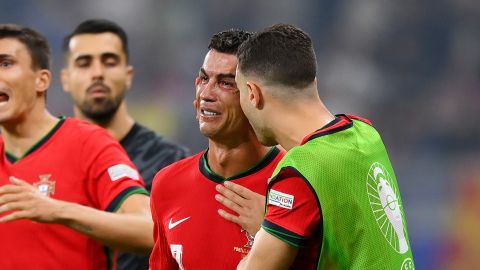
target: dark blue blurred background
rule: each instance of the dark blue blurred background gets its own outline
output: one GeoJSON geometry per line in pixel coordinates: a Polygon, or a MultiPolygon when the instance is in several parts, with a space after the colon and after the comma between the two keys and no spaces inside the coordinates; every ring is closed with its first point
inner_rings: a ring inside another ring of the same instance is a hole
{"type": "Polygon", "coordinates": [[[188,146],[195,152],[205,148],[206,140],[199,134],[192,105],[194,94],[193,82],[207,50],[206,46],[211,35],[226,28],[241,28],[254,31],[279,22],[295,24],[311,34],[316,46],[320,96],[334,113],[352,113],[371,119],[383,136],[396,171],[406,211],[414,255],[418,269],[471,269],[480,266],[480,151],[480,126],[476,118],[480,113],[480,0],[426,0],[422,1],[340,0],[276,0],[254,1],[213,0],[203,1],[186,0],[168,1],[141,0],[35,1],[1,1],[0,20],[5,23],[17,23],[33,27],[47,36],[54,52],[54,81],[48,100],[51,111],[56,114],[73,115],[69,96],[63,92],[59,83],[59,71],[62,65],[61,40],[80,22],[89,18],[106,18],[116,21],[126,29],[130,37],[131,61],[136,69],[134,85],[128,96],[130,109],[139,121],[173,140],[188,146]]]}

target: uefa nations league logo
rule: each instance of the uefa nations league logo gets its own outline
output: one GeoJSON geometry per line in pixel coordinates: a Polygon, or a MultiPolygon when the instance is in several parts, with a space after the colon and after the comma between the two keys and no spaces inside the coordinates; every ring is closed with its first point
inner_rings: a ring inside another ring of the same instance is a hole
{"type": "Polygon", "coordinates": [[[409,250],[406,238],[404,225],[402,215],[402,205],[400,205],[400,195],[396,183],[393,182],[389,173],[381,163],[377,162],[372,164],[368,173],[366,185],[369,200],[373,214],[380,229],[385,238],[392,248],[402,255],[409,250]]]}

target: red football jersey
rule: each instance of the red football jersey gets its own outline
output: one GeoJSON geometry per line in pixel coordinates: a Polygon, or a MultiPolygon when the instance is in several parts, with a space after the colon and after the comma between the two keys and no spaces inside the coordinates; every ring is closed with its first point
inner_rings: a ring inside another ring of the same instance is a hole
{"type": "Polygon", "coordinates": [[[203,152],[175,163],[160,171],[155,177],[152,190],[151,202],[152,214],[155,226],[154,231],[155,244],[150,259],[151,270],[162,269],[235,269],[240,260],[248,253],[253,243],[252,237],[238,225],[228,221],[219,216],[217,209],[223,209],[228,210],[214,198],[217,193],[215,186],[228,180],[246,187],[262,195],[266,195],[267,182],[277,164],[285,154],[274,146],[271,151],[255,166],[235,176],[226,179],[216,174],[209,169],[206,157],[207,152],[203,152]]]}
{"type": "MultiPolygon", "coordinates": [[[[9,177],[13,176],[28,182],[38,187],[39,191],[55,199],[72,202],[94,208],[113,212],[127,196],[133,193],[146,193],[143,187],[143,182],[135,168],[118,142],[103,129],[73,118],[62,119],[51,132],[31,149],[24,157],[18,159],[5,152],[3,138],[0,137],[0,152],[4,154],[0,161],[0,185],[10,184],[9,177]]],[[[0,255],[0,269],[5,270],[32,269],[105,269],[112,268],[112,263],[103,245],[96,241],[65,226],[54,224],[47,224],[26,220],[18,220],[7,223],[0,223],[0,255]]]]}
{"type": "Polygon", "coordinates": [[[317,202],[316,194],[312,190],[307,181],[294,171],[287,168],[280,172],[275,181],[270,183],[270,194],[275,193],[295,198],[295,203],[292,203],[291,208],[287,205],[280,205],[267,199],[267,210],[265,218],[262,224],[263,229],[278,238],[289,244],[299,248],[298,253],[292,265],[291,269],[317,269],[318,257],[321,247],[321,241],[317,240],[322,238],[321,223],[321,211],[317,202]]]}

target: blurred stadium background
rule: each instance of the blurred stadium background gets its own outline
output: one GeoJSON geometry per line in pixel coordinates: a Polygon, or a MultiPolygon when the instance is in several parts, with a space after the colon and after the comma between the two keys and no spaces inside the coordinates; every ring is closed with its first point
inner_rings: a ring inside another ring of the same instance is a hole
{"type": "Polygon", "coordinates": [[[62,65],[61,41],[80,22],[89,18],[107,18],[117,22],[126,29],[130,39],[131,61],[136,69],[134,85],[128,96],[130,109],[138,120],[172,140],[186,145],[195,152],[205,148],[207,142],[198,131],[192,104],[194,93],[194,78],[202,62],[210,35],[228,28],[241,28],[254,31],[279,22],[295,24],[310,33],[316,46],[320,95],[334,113],[352,113],[371,119],[382,134],[396,171],[404,202],[417,269],[474,269],[480,264],[480,126],[475,118],[480,114],[480,0],[464,0],[385,1],[377,0],[273,0],[255,1],[211,0],[205,1],[183,0],[172,1],[164,0],[95,0],[73,1],[49,0],[40,1],[30,0],[5,1],[1,2],[0,17],[3,23],[17,23],[30,26],[45,34],[52,46],[54,57],[53,69],[55,78],[48,100],[51,111],[58,115],[73,115],[69,96],[63,92],[59,83],[59,71],[62,65]]]}

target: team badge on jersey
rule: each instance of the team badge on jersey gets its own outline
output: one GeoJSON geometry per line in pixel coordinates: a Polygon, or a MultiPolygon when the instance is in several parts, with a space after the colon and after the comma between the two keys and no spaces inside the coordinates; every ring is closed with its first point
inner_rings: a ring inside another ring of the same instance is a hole
{"type": "Polygon", "coordinates": [[[108,172],[110,177],[112,181],[115,181],[124,177],[128,177],[135,180],[139,180],[139,175],[138,171],[131,167],[125,164],[118,164],[108,168],[108,172]]]}
{"type": "Polygon", "coordinates": [[[289,194],[284,193],[271,189],[269,193],[268,202],[268,204],[275,205],[284,208],[288,209],[292,209],[294,200],[294,196],[289,194]]]}
{"type": "Polygon", "coordinates": [[[244,248],[248,248],[251,249],[253,245],[255,236],[250,234],[248,231],[242,228],[241,231],[242,232],[244,232],[247,239],[247,241],[245,245],[244,244],[244,248]]]}
{"type": "Polygon", "coordinates": [[[233,248],[235,252],[241,253],[242,258],[248,254],[253,245],[254,241],[254,235],[252,235],[242,228],[240,232],[244,234],[246,238],[246,241],[243,247],[234,246],[234,248],[233,248]]]}
{"type": "Polygon", "coordinates": [[[375,218],[380,229],[385,238],[392,248],[402,255],[409,250],[403,218],[402,206],[399,201],[400,196],[398,188],[396,184],[393,180],[388,171],[381,163],[376,162],[371,165],[367,178],[367,190],[369,202],[375,218]]]}
{"type": "Polygon", "coordinates": [[[40,181],[33,184],[38,190],[41,194],[45,196],[49,196],[49,197],[54,194],[55,190],[55,181],[50,180],[51,174],[48,174],[44,175],[39,175],[40,181]]]}

